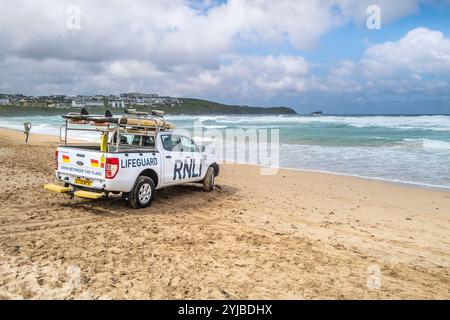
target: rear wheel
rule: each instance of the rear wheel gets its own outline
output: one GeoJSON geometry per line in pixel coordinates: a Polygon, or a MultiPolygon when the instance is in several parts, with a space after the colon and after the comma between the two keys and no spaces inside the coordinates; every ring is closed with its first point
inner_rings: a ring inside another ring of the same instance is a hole
{"type": "Polygon", "coordinates": [[[153,199],[155,188],[154,183],[152,179],[146,176],[140,176],[137,180],[134,187],[131,192],[127,194],[128,202],[131,207],[136,209],[148,207],[151,203],[153,199]]]}
{"type": "Polygon", "coordinates": [[[214,190],[215,184],[215,172],[213,167],[209,167],[203,181],[203,190],[206,192],[210,192],[214,190]]]}

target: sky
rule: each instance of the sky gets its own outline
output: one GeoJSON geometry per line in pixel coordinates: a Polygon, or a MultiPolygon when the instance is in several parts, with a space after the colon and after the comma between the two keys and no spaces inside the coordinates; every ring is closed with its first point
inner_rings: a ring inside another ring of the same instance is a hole
{"type": "Polygon", "coordinates": [[[450,113],[450,0],[230,0],[226,1],[204,0],[128,0],[0,0],[0,93],[20,93],[30,95],[66,94],[117,94],[125,92],[141,92],[180,97],[202,98],[224,103],[257,106],[289,106],[302,113],[320,110],[329,113],[450,113]]]}

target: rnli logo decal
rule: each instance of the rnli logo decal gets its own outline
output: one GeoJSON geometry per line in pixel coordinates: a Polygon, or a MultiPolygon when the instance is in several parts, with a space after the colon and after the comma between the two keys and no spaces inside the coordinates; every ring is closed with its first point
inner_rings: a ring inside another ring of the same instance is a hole
{"type": "Polygon", "coordinates": [[[202,164],[201,162],[197,168],[196,169],[196,164],[195,159],[190,159],[190,161],[189,161],[185,159],[184,161],[179,160],[175,160],[173,175],[173,180],[180,180],[190,178],[196,178],[201,176],[202,170],[202,164]]]}

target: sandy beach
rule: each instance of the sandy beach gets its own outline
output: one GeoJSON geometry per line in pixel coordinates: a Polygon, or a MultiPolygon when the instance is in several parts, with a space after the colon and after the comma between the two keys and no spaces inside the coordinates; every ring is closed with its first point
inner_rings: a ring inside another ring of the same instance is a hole
{"type": "Polygon", "coordinates": [[[355,299],[450,299],[450,192],[433,190],[323,173],[281,170],[275,176],[260,176],[258,166],[229,164],[222,166],[216,189],[213,193],[203,193],[199,185],[189,184],[158,190],[152,207],[141,210],[132,210],[120,198],[98,201],[75,199],[43,191],[42,184],[54,181],[54,149],[58,142],[56,137],[32,134],[28,145],[24,144],[24,133],[0,129],[0,298],[51,299],[355,299]],[[367,286],[375,269],[381,273],[379,286],[367,286]]]}

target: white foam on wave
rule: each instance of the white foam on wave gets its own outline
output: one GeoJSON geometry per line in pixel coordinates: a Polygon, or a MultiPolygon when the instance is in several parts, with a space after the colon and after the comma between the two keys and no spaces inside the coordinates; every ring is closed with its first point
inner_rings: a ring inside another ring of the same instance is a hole
{"type": "Polygon", "coordinates": [[[443,150],[450,150],[450,142],[448,141],[439,140],[433,139],[404,139],[403,141],[405,142],[407,146],[417,147],[422,148],[428,149],[443,150]]]}
{"type": "Polygon", "coordinates": [[[334,119],[331,121],[336,121],[337,123],[344,124],[358,128],[373,127],[381,127],[394,129],[417,130],[444,131],[450,131],[450,116],[378,116],[371,117],[346,117],[334,119]]]}
{"type": "Polygon", "coordinates": [[[309,145],[280,144],[280,160],[283,167],[329,172],[404,183],[450,189],[450,178],[442,172],[448,172],[450,165],[447,159],[448,149],[427,149],[423,147],[412,148],[379,146],[368,148],[364,146],[358,147],[317,146],[309,145]]]}
{"type": "Polygon", "coordinates": [[[428,139],[422,139],[422,143],[424,148],[436,149],[445,150],[450,150],[450,142],[438,140],[428,139]]]}
{"type": "Polygon", "coordinates": [[[214,115],[169,115],[165,117],[168,121],[201,121],[201,122],[205,121],[209,121],[226,120],[230,118],[232,118],[232,116],[214,115]]]}
{"type": "Polygon", "coordinates": [[[443,132],[450,131],[450,116],[439,115],[421,116],[323,116],[319,117],[283,115],[251,116],[172,116],[169,120],[176,121],[211,121],[221,125],[270,125],[289,126],[301,124],[333,124],[358,128],[375,127],[379,127],[395,129],[414,130],[421,130],[439,131],[443,132]]]}
{"type": "MultiPolygon", "coordinates": [[[[25,130],[24,129],[23,123],[28,121],[32,123],[31,134],[35,133],[39,134],[43,134],[56,136],[60,136],[61,124],[61,116],[54,117],[32,116],[30,117],[22,117],[0,118],[0,127],[21,131],[25,130]]],[[[69,138],[80,140],[92,141],[96,141],[99,139],[97,133],[82,132],[78,132],[74,133],[69,133],[69,138]]]]}

